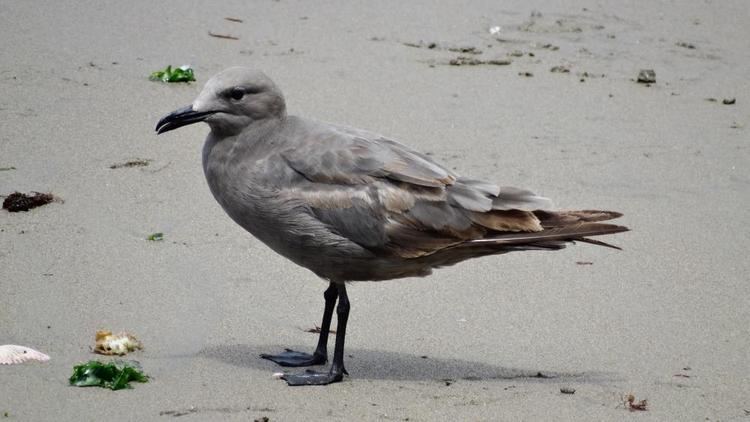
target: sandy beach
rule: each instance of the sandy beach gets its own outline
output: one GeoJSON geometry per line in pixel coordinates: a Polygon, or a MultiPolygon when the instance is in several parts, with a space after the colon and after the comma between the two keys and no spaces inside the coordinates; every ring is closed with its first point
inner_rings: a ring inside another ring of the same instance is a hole
{"type": "Polygon", "coordinates": [[[746,1],[483,1],[447,4],[430,2],[232,1],[45,3],[0,0],[0,193],[48,191],[62,200],[25,212],[0,211],[0,344],[26,345],[50,355],[50,362],[0,366],[0,421],[95,420],[307,420],[486,421],[587,420],[722,421],[750,419],[750,232],[745,225],[750,207],[750,4],[746,1]],[[212,75],[234,64],[263,69],[285,92],[289,113],[380,132],[429,155],[460,174],[532,190],[553,199],[560,209],[615,209],[632,231],[606,238],[624,251],[578,244],[557,252],[526,252],[471,260],[424,278],[351,284],[346,366],[351,376],[328,387],[292,388],[271,375],[281,369],[257,355],[287,347],[311,351],[318,337],[306,331],[320,324],[326,282],[273,252],[230,220],[208,191],[200,163],[206,125],[195,125],[157,137],[153,126],[162,115],[189,104],[212,75]],[[68,386],[74,364],[103,357],[92,353],[95,331],[103,328],[134,333],[146,347],[125,357],[139,361],[151,381],[122,391],[68,386]],[[152,71],[187,64],[193,67],[197,82],[168,84],[148,80],[152,71]],[[648,403],[645,411],[631,410],[623,399],[629,394],[648,403]],[[642,69],[654,69],[655,83],[637,82],[642,69]],[[142,166],[116,166],[139,159],[142,166]],[[146,240],[159,231],[162,241],[146,240]]]}

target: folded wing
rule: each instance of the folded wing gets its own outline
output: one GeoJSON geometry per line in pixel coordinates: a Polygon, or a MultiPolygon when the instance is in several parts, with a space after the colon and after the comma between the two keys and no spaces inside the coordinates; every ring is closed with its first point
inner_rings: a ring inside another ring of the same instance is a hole
{"type": "Polygon", "coordinates": [[[501,247],[538,242],[546,243],[580,239],[584,236],[604,234],[613,230],[600,224],[578,232],[563,227],[614,217],[613,213],[581,211],[577,214],[551,211],[551,201],[526,190],[510,187],[499,187],[491,183],[462,177],[436,163],[429,157],[383,137],[351,128],[327,126],[327,132],[312,134],[313,138],[299,147],[283,151],[282,156],[288,165],[303,178],[303,183],[295,183],[293,188],[285,189],[284,194],[302,200],[315,216],[335,233],[377,253],[395,255],[405,258],[416,258],[430,255],[439,251],[480,242],[501,247]]]}

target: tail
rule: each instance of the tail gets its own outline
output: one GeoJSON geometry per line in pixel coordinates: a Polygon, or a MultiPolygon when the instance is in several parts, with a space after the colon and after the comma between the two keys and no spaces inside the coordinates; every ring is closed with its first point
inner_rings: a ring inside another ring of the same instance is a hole
{"type": "Polygon", "coordinates": [[[614,219],[623,215],[617,212],[593,210],[580,210],[578,211],[533,211],[534,215],[539,219],[543,230],[534,232],[496,233],[485,238],[472,240],[461,244],[469,247],[478,246],[507,247],[511,249],[561,249],[566,242],[577,241],[619,249],[619,247],[587,237],[592,236],[598,236],[628,231],[628,227],[598,222],[614,219]]]}
{"type": "Polygon", "coordinates": [[[532,232],[528,231],[505,232],[497,230],[492,231],[484,238],[469,240],[440,250],[432,254],[417,258],[414,262],[420,270],[419,275],[429,274],[432,268],[447,267],[469,259],[483,256],[496,255],[514,251],[535,250],[555,250],[564,248],[568,242],[579,241],[619,249],[618,247],[599,241],[588,238],[588,236],[598,236],[628,231],[628,227],[599,222],[621,217],[621,213],[604,211],[583,210],[585,211],[533,211],[534,216],[539,219],[541,230],[532,232]]]}

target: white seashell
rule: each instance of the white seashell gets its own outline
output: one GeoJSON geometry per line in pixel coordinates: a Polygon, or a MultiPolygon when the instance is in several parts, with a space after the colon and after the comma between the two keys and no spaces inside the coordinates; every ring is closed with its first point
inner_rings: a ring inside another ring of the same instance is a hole
{"type": "Polygon", "coordinates": [[[501,31],[501,27],[499,26],[494,26],[490,28],[489,29],[489,33],[492,35],[494,35],[500,32],[501,31]]]}
{"type": "Polygon", "coordinates": [[[24,346],[14,345],[0,345],[0,364],[6,365],[24,363],[24,362],[34,360],[42,362],[48,361],[50,358],[49,356],[33,349],[24,346]]]}
{"type": "Polygon", "coordinates": [[[281,379],[285,374],[282,372],[276,372],[278,373],[275,373],[271,376],[275,379],[281,379]]]}
{"type": "Polygon", "coordinates": [[[94,352],[105,355],[124,355],[131,351],[143,348],[143,344],[132,335],[124,332],[116,335],[113,335],[111,331],[103,330],[96,331],[96,342],[94,352]]]}

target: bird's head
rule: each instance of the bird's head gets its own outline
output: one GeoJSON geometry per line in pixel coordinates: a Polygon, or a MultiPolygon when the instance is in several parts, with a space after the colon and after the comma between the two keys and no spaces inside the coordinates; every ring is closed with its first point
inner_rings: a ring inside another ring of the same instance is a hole
{"type": "Polygon", "coordinates": [[[202,121],[206,122],[214,132],[232,136],[258,121],[282,118],[286,112],[284,97],[273,81],[260,71],[242,67],[233,67],[223,71],[212,77],[192,104],[174,111],[160,119],[156,127],[157,135],[180,127],[202,121]]]}

